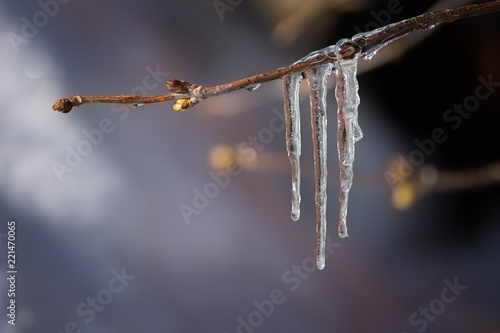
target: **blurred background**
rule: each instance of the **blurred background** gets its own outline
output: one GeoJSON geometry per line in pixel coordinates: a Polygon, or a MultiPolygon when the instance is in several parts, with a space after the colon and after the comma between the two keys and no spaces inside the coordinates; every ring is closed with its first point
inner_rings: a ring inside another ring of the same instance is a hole
{"type": "Polygon", "coordinates": [[[355,179],[349,202],[349,238],[340,240],[336,235],[338,177],[334,91],[329,90],[329,186],[328,209],[331,250],[324,271],[317,271],[311,266],[315,243],[312,173],[307,87],[302,91],[303,167],[301,220],[290,221],[290,173],[280,116],[283,107],[281,81],[267,83],[254,92],[241,91],[202,102],[187,113],[173,113],[171,102],[144,107],[99,105],[78,108],[69,114],[55,113],[50,107],[61,97],[83,94],[163,94],[165,79],[177,78],[209,86],[286,66],[312,51],[335,43],[339,39],[426,12],[463,5],[464,1],[273,0],[97,1],[0,1],[0,253],[0,332],[385,332],[500,332],[500,200],[499,181],[500,67],[500,13],[468,19],[404,38],[369,61],[360,61],[360,122],[365,138],[356,145],[355,179]],[[16,326],[7,323],[7,221],[16,220],[16,326]],[[240,172],[227,178],[222,175],[236,162],[240,172]],[[446,291],[453,284],[466,287],[446,291]]]}

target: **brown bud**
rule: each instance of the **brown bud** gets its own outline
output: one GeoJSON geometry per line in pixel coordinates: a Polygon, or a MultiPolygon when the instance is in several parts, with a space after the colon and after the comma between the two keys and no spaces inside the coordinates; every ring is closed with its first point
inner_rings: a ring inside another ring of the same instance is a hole
{"type": "Polygon", "coordinates": [[[186,81],[177,79],[169,79],[166,83],[166,87],[171,91],[179,93],[187,92],[191,89],[197,86],[186,81]]]}
{"type": "Polygon", "coordinates": [[[60,99],[53,105],[53,109],[56,111],[58,111],[64,113],[69,113],[72,109],[74,105],[70,99],[60,99]]]}

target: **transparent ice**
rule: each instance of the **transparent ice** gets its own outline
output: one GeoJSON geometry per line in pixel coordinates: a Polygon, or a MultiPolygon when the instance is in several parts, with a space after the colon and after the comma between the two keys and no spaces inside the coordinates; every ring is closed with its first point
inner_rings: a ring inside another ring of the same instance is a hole
{"type": "MultiPolygon", "coordinates": [[[[407,33],[402,32],[398,37],[390,36],[386,42],[377,43],[370,48],[365,50],[363,58],[368,60],[372,59],[375,54],[381,49],[391,43],[395,41],[408,35],[408,31],[407,33]]],[[[359,33],[353,36],[352,39],[355,42],[363,39],[367,39],[374,35],[378,35],[382,32],[397,25],[400,26],[400,29],[403,30],[407,27],[401,26],[400,22],[395,22],[397,23],[390,24],[386,26],[381,27],[377,29],[365,32],[359,33]]],[[[425,26],[425,29],[430,29],[434,27],[434,25],[429,24],[425,26]]],[[[410,23],[411,19],[407,21],[410,23]]]]}
{"type": "Polygon", "coordinates": [[[348,237],[346,220],[347,216],[348,200],[348,196],[353,180],[353,164],[355,156],[355,143],[364,136],[358,123],[358,106],[360,102],[358,91],[358,83],[356,78],[357,66],[357,58],[350,60],[342,60],[337,63],[336,74],[336,87],[335,94],[337,102],[337,122],[338,126],[337,139],[337,145],[339,164],[340,178],[340,182],[338,204],[338,233],[341,238],[348,237]]]}
{"type": "Polygon", "coordinates": [[[284,77],[284,98],[285,112],[286,134],[286,145],[289,159],[291,164],[292,174],[292,201],[291,216],[292,220],[297,221],[300,216],[300,203],[301,199],[300,192],[300,164],[301,144],[300,121],[299,94],[299,88],[302,75],[299,73],[284,77]]]}
{"type": "Polygon", "coordinates": [[[305,73],[310,90],[311,121],[315,176],[314,181],[315,195],[316,229],[316,257],[318,269],[323,269],[325,265],[325,256],[327,229],[326,211],[327,205],[327,116],[326,109],[327,105],[326,101],[327,91],[327,78],[333,67],[332,63],[319,66],[307,69],[305,73]]]}
{"type": "Polygon", "coordinates": [[[258,89],[261,85],[260,83],[255,83],[257,84],[252,84],[247,87],[246,89],[249,91],[254,91],[258,89]]]}
{"type": "MultiPolygon", "coordinates": [[[[340,177],[339,204],[339,237],[347,237],[347,231],[346,222],[348,195],[353,180],[354,144],[361,139],[363,135],[357,121],[359,100],[356,75],[358,53],[351,57],[349,52],[347,57],[355,59],[342,59],[346,53],[346,43],[352,40],[343,40],[335,45],[311,53],[297,62],[313,60],[303,73],[308,83],[310,92],[311,124],[315,175],[314,179],[316,230],[316,259],[318,269],[323,269],[325,265],[325,256],[327,233],[327,225],[326,214],[327,208],[327,107],[327,79],[334,67],[333,63],[319,64],[327,57],[331,57],[334,51],[336,56],[336,96],[338,107],[337,118],[338,126],[337,145],[339,157],[340,177]]],[[[302,73],[296,73],[283,77],[286,130],[286,142],[288,154],[292,168],[292,203],[291,216],[294,221],[300,217],[300,166],[299,162],[301,151],[300,118],[299,101],[299,87],[302,77],[302,73]]]]}
{"type": "MultiPolygon", "coordinates": [[[[317,58],[317,62],[319,62],[328,57],[328,54],[334,52],[336,46],[332,45],[322,49],[314,51],[305,56],[294,63],[295,64],[311,60],[312,59],[317,58]]],[[[314,63],[313,61],[311,65],[314,65],[315,61],[314,63]]]]}

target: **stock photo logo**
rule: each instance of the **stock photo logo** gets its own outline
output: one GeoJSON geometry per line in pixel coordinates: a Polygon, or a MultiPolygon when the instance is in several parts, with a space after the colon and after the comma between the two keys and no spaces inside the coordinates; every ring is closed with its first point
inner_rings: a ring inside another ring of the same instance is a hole
{"type": "Polygon", "coordinates": [[[233,12],[235,8],[243,3],[243,0],[214,0],[213,3],[214,8],[221,22],[224,21],[224,13],[229,12],[233,12]]]}
{"type": "MultiPolygon", "coordinates": [[[[429,325],[429,323],[435,322],[439,315],[441,315],[449,305],[456,301],[457,297],[461,295],[469,286],[459,284],[457,276],[455,277],[451,283],[447,278],[443,282],[446,287],[442,289],[439,297],[430,301],[426,307],[419,307],[418,312],[416,311],[411,314],[408,319],[409,324],[416,329],[416,332],[421,333],[425,331],[429,325]]],[[[408,331],[402,331],[399,333],[411,333],[408,331]]]]}
{"type": "MultiPolygon", "coordinates": [[[[300,289],[304,282],[308,280],[312,275],[319,270],[316,264],[316,260],[313,256],[304,258],[299,265],[294,264],[288,269],[283,272],[281,276],[281,283],[282,287],[272,289],[269,293],[269,297],[260,301],[256,299],[251,302],[252,306],[252,310],[244,315],[237,316],[236,321],[236,327],[235,331],[238,333],[252,333],[256,332],[258,328],[264,325],[266,319],[270,318],[274,313],[277,307],[286,303],[288,296],[300,289]]],[[[331,241],[331,237],[327,237],[326,248],[326,260],[342,245],[331,241]]]]}
{"type": "Polygon", "coordinates": [[[421,139],[415,139],[414,143],[417,148],[411,151],[406,158],[402,156],[398,157],[397,166],[392,170],[384,172],[384,175],[389,186],[393,191],[409,177],[413,174],[417,167],[421,166],[432,155],[436,152],[438,146],[443,143],[449,138],[449,134],[461,128],[465,120],[470,118],[479,107],[481,102],[487,100],[495,91],[500,85],[500,81],[494,81],[491,73],[486,77],[479,75],[477,79],[480,82],[476,86],[474,93],[467,96],[459,103],[454,103],[453,106],[445,110],[442,115],[443,122],[449,128],[443,127],[437,127],[433,129],[428,137],[421,139]]]}
{"type": "MultiPolygon", "coordinates": [[[[285,126],[285,122],[284,117],[278,109],[275,108],[271,111],[276,115],[270,119],[268,126],[263,128],[255,135],[248,136],[246,140],[237,146],[235,153],[239,157],[232,163],[228,163],[223,169],[216,172],[212,171],[209,172],[209,177],[213,180],[200,187],[194,187],[192,191],[194,195],[189,203],[179,203],[178,209],[185,223],[190,224],[193,215],[199,215],[201,211],[208,207],[211,200],[215,199],[220,193],[222,189],[224,189],[229,185],[231,178],[241,173],[242,169],[241,164],[249,164],[257,158],[257,153],[262,151],[275,139],[276,135],[284,130],[285,126]]],[[[233,154],[229,151],[228,154],[233,154]]]]}
{"type": "Polygon", "coordinates": [[[55,17],[59,12],[62,6],[67,4],[72,0],[39,0],[37,3],[41,10],[36,11],[30,18],[24,16],[20,19],[22,24],[18,33],[14,32],[8,32],[7,37],[14,52],[18,53],[21,45],[25,45],[29,43],[29,41],[36,37],[41,29],[43,28],[49,23],[50,19],[55,17]]]}
{"type": "MultiPolygon", "coordinates": [[[[96,147],[100,146],[104,140],[105,136],[115,132],[116,126],[110,118],[105,117],[100,120],[98,127],[90,130],[82,129],[81,132],[84,138],[78,141],[74,146],[68,145],[65,146],[66,154],[63,162],[55,160],[50,164],[59,182],[64,182],[63,176],[72,172],[81,165],[84,159],[92,153],[96,147]]],[[[138,95],[145,96],[148,92],[157,88],[168,77],[169,72],[162,72],[158,63],[154,69],[147,65],[145,69],[147,73],[143,78],[142,85],[135,86],[131,91],[132,95],[138,95]]],[[[118,118],[123,121],[130,115],[131,106],[124,106],[112,105],[111,109],[113,113],[118,114],[118,118]]]]}
{"type": "Polygon", "coordinates": [[[360,29],[358,26],[354,27],[355,33],[361,33],[367,31],[373,30],[384,26],[392,22],[392,15],[396,15],[403,12],[404,8],[399,0],[390,0],[387,4],[387,8],[379,10],[380,11],[371,10],[370,13],[374,20],[367,22],[365,26],[364,25],[364,30],[360,29]]]}
{"type": "MultiPolygon", "coordinates": [[[[113,268],[110,272],[112,276],[109,280],[106,287],[99,290],[94,297],[88,297],[76,306],[75,312],[87,325],[91,323],[95,320],[99,313],[102,313],[111,303],[116,295],[122,293],[125,289],[136,277],[127,273],[125,267],[123,267],[120,272],[113,268]]],[[[75,320],[71,320],[65,323],[64,328],[62,332],[71,332],[78,333],[83,331],[80,325],[75,320]]]]}

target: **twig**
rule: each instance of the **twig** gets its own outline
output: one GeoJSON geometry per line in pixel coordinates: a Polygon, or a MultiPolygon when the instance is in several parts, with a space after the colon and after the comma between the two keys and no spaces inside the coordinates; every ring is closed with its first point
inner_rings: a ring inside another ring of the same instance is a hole
{"type": "Polygon", "coordinates": [[[357,42],[361,49],[363,55],[366,55],[383,46],[412,32],[431,29],[442,23],[450,23],[457,20],[471,17],[495,12],[500,10],[500,0],[481,4],[476,4],[459,7],[455,9],[451,9],[434,12],[421,15],[382,27],[366,33],[359,34],[353,37],[353,41],[357,42]]]}
{"type": "MultiPolygon", "coordinates": [[[[70,112],[73,107],[91,103],[115,103],[141,105],[162,102],[170,100],[177,100],[172,109],[179,111],[183,111],[205,99],[217,96],[241,89],[250,89],[254,86],[270,81],[278,79],[290,74],[302,72],[311,65],[316,65],[338,61],[336,53],[332,51],[298,62],[293,65],[228,83],[206,88],[200,85],[192,84],[182,80],[174,79],[167,81],[167,88],[172,92],[167,94],[147,97],[135,96],[76,96],[65,99],[60,99],[53,105],[53,109],[65,113],[70,112]]],[[[360,57],[371,57],[381,48],[394,41],[412,32],[434,28],[439,24],[452,22],[461,19],[500,11],[500,0],[474,5],[469,5],[447,10],[439,11],[425,14],[382,27],[372,31],[355,35],[346,46],[346,50],[354,47],[360,57]]],[[[347,53],[347,58],[352,53],[347,53]]]]}
{"type": "Polygon", "coordinates": [[[411,206],[415,201],[432,194],[443,192],[463,191],[478,188],[495,185],[500,183],[500,162],[496,161],[489,164],[475,168],[458,170],[438,170],[435,166],[430,164],[422,166],[419,170],[408,177],[401,180],[393,189],[391,201],[393,207],[399,210],[404,210],[411,206]]]}

